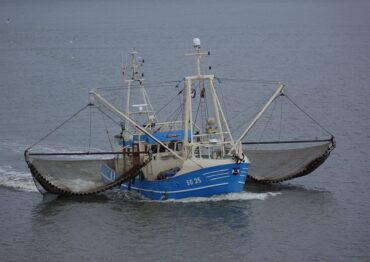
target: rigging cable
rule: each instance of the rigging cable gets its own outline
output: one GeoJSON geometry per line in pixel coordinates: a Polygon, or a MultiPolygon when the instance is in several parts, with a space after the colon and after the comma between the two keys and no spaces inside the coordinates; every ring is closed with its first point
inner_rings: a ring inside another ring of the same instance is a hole
{"type": "MultiPolygon", "coordinates": [[[[146,82],[145,86],[147,87],[145,88],[151,88],[168,87],[172,87],[173,85],[173,83],[182,83],[180,82],[184,80],[177,81],[179,80],[177,80],[175,81],[154,82],[146,82]]],[[[128,87],[124,85],[120,84],[121,85],[102,86],[95,89],[100,90],[104,90],[106,89],[113,90],[128,89],[128,87]]],[[[138,87],[135,82],[140,80],[136,80],[134,83],[133,81],[132,87],[138,87]]]]}
{"type": "Polygon", "coordinates": [[[284,100],[281,98],[280,97],[282,96],[279,96],[280,100],[280,116],[279,131],[279,137],[278,139],[280,142],[281,138],[282,125],[283,117],[283,104],[284,100]]]}
{"type": "Polygon", "coordinates": [[[205,129],[204,124],[205,114],[204,105],[205,95],[205,91],[204,87],[203,87],[200,93],[200,99],[201,109],[200,107],[201,113],[201,130],[204,131],[205,129]]]}
{"type": "Polygon", "coordinates": [[[288,100],[294,105],[302,112],[308,117],[321,128],[326,132],[333,137],[335,136],[329,131],[325,128],[310,115],[306,112],[293,101],[289,96],[285,94],[285,98],[286,96],[288,100]]]}
{"type": "Polygon", "coordinates": [[[103,114],[102,113],[102,117],[104,125],[108,139],[109,142],[111,147],[111,151],[113,151],[113,147],[110,137],[108,129],[106,123],[105,119],[103,114]]]}
{"type": "Polygon", "coordinates": [[[263,80],[253,79],[242,79],[226,78],[219,78],[217,79],[223,80],[235,82],[250,82],[266,84],[279,84],[280,82],[281,81],[269,80],[265,80],[261,79],[263,80]]]}
{"type": "Polygon", "coordinates": [[[60,128],[68,122],[75,117],[84,110],[88,107],[94,105],[90,103],[88,103],[88,104],[80,109],[75,113],[67,119],[64,121],[59,125],[44,136],[40,139],[25,150],[26,152],[44,140],[60,128]]]}
{"type": "MultiPolygon", "coordinates": [[[[205,92],[207,91],[204,91],[204,95],[205,99],[204,100],[205,107],[206,111],[205,109],[207,120],[209,117],[209,115],[208,106],[206,93],[205,92]]],[[[204,81],[202,82],[203,88],[203,90],[205,90],[204,81]]]]}
{"type": "MultiPolygon", "coordinates": [[[[100,111],[100,112],[106,116],[113,122],[119,126],[121,126],[121,123],[120,123],[115,120],[105,112],[98,106],[95,107],[100,111]]],[[[112,111],[108,108],[107,108],[110,112],[115,113],[112,111]]]]}
{"type": "MultiPolygon", "coordinates": [[[[224,106],[226,115],[226,119],[223,120],[227,122],[228,122],[229,126],[231,124],[228,121],[229,118],[228,113],[227,105],[224,98],[223,88],[221,86],[221,81],[220,79],[215,77],[215,78],[218,82],[219,84],[219,88],[221,91],[220,90],[221,94],[222,102],[224,106]]],[[[230,133],[229,136],[231,135],[230,133]]]]}
{"type": "MultiPolygon", "coordinates": [[[[114,123],[118,126],[121,127],[121,123],[120,123],[115,120],[109,115],[100,108],[101,107],[96,106],[97,109],[108,118],[114,123]]],[[[125,131],[126,132],[127,132],[132,135],[134,134],[127,129],[125,131]]],[[[112,112],[109,108],[108,110],[113,113],[115,112],[112,112]]]]}
{"type": "Polygon", "coordinates": [[[203,98],[200,97],[198,106],[195,118],[193,122],[193,131],[195,127],[195,124],[197,120],[198,115],[201,104],[201,99],[203,98]]]}
{"type": "Polygon", "coordinates": [[[168,101],[170,102],[168,102],[163,106],[156,112],[154,113],[157,115],[172,102],[173,102],[173,100],[183,92],[183,89],[181,90],[173,97],[168,101]]]}
{"type": "MultiPolygon", "coordinates": [[[[181,111],[183,104],[182,102],[176,109],[177,110],[175,110],[169,115],[165,121],[166,122],[170,122],[171,119],[176,119],[173,116],[176,115],[176,118],[177,118],[179,114],[180,114],[182,110],[181,111]]],[[[157,128],[155,132],[160,131],[163,126],[161,126],[157,128]]],[[[170,130],[172,130],[173,126],[172,125],[170,130]]]]}
{"type": "Polygon", "coordinates": [[[261,142],[262,138],[263,137],[267,127],[269,124],[271,120],[276,107],[277,102],[275,101],[277,100],[274,100],[274,104],[272,109],[271,112],[271,113],[266,123],[262,132],[258,141],[261,142]]]}
{"type": "Polygon", "coordinates": [[[92,129],[92,114],[91,105],[89,108],[89,133],[88,145],[89,144],[88,148],[88,152],[90,152],[91,146],[92,129]]]}
{"type": "Polygon", "coordinates": [[[182,111],[182,109],[183,103],[181,103],[173,113],[167,118],[166,122],[175,121],[177,120],[182,111]]]}

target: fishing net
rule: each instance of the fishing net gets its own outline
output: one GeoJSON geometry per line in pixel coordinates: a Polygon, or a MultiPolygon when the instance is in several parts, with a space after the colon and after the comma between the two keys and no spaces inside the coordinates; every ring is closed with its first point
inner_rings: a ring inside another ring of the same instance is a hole
{"type": "MultiPolygon", "coordinates": [[[[233,114],[237,117],[236,126],[236,133],[240,132],[247,123],[252,123],[248,127],[245,139],[242,143],[244,152],[250,161],[249,178],[254,181],[264,183],[276,183],[307,175],[324,163],[336,145],[334,135],[325,128],[294,101],[282,89],[281,93],[277,96],[268,104],[263,104],[268,106],[262,115],[258,116],[258,113],[251,117],[246,113],[233,114]],[[248,121],[243,120],[250,118],[248,121]]],[[[244,103],[249,103],[250,108],[262,108],[252,104],[259,99],[246,99],[244,103]]],[[[267,89],[255,88],[253,92],[267,93],[267,89]]],[[[262,98],[260,104],[268,99],[262,98]]],[[[261,84],[270,84],[265,81],[261,84]]]]}
{"type": "Polygon", "coordinates": [[[47,193],[62,195],[89,195],[99,193],[110,189],[116,186],[129,181],[133,177],[150,161],[150,158],[136,165],[131,166],[123,175],[119,175],[115,172],[109,172],[104,175],[110,176],[106,178],[107,182],[103,181],[101,174],[102,167],[109,170],[115,170],[115,166],[114,159],[83,159],[79,160],[73,159],[47,159],[37,158],[31,159],[27,157],[27,162],[32,174],[33,178],[38,189],[42,194],[47,193]]]}
{"type": "Polygon", "coordinates": [[[140,169],[150,161],[150,157],[141,158],[140,154],[148,155],[147,152],[139,152],[138,148],[129,152],[125,152],[114,148],[112,142],[114,138],[111,134],[118,133],[119,119],[113,117],[105,108],[96,106],[92,104],[88,104],[79,110],[74,114],[31,146],[25,152],[25,158],[35,183],[38,189],[42,194],[47,193],[62,195],[86,195],[95,194],[112,188],[116,186],[129,181],[133,176],[137,175],[140,169]],[[46,143],[47,146],[40,144],[50,138],[56,139],[56,141],[68,141],[69,147],[66,142],[60,146],[46,143]],[[94,133],[98,133],[99,136],[104,138],[104,133],[107,137],[108,142],[97,144],[97,139],[94,139],[94,133]],[[110,124],[115,123],[115,129],[109,130],[106,119],[111,120],[110,124]],[[87,140],[88,146],[82,146],[82,140],[87,140]],[[124,167],[122,161],[118,165],[117,159],[125,159],[124,167]],[[104,175],[109,176],[105,180],[104,175]]]}
{"type": "Polygon", "coordinates": [[[35,159],[29,163],[33,168],[34,176],[39,183],[44,186],[47,180],[47,188],[53,191],[57,190],[67,192],[89,192],[105,185],[101,179],[100,173],[101,165],[104,163],[110,164],[111,160],[61,160],[39,159],[35,159]]]}
{"type": "Polygon", "coordinates": [[[322,164],[327,158],[334,147],[332,141],[314,146],[308,146],[301,148],[274,150],[263,149],[259,150],[245,150],[246,154],[251,162],[249,173],[250,179],[264,183],[275,183],[284,181],[309,174],[322,164]]]}

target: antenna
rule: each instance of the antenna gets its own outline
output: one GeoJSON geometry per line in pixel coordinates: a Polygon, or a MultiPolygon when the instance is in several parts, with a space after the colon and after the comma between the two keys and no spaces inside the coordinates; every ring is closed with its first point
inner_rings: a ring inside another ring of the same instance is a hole
{"type": "Polygon", "coordinates": [[[194,38],[193,41],[194,48],[199,49],[200,49],[201,45],[200,39],[198,38],[194,38]]]}
{"type": "Polygon", "coordinates": [[[201,42],[199,38],[194,38],[193,41],[193,46],[195,50],[195,53],[185,54],[187,56],[195,56],[196,58],[197,76],[200,77],[201,75],[201,73],[200,60],[202,56],[209,56],[210,54],[209,50],[207,53],[202,53],[200,52],[201,46],[201,42]]]}
{"type": "Polygon", "coordinates": [[[122,76],[124,80],[125,69],[124,60],[124,55],[122,51],[121,56],[121,66],[122,76]]]}

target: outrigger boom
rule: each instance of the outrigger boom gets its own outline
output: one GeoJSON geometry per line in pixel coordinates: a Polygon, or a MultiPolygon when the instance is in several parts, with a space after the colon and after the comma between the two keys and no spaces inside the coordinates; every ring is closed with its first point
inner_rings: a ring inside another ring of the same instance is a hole
{"type": "MultiPolygon", "coordinates": [[[[260,110],[252,121],[242,134],[238,139],[235,144],[236,145],[239,145],[256,123],[261,117],[264,113],[269,107],[276,98],[284,94],[284,89],[285,85],[283,83],[279,82],[278,86],[274,93],[273,94],[261,110],[260,110]]],[[[231,149],[235,149],[235,146],[231,149]]]]}

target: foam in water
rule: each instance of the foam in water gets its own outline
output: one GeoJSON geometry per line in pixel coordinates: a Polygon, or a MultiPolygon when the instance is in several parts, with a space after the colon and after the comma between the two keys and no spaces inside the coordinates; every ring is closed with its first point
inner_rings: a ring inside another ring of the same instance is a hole
{"type": "Polygon", "coordinates": [[[231,193],[209,197],[194,197],[182,199],[174,200],[167,200],[163,202],[178,202],[183,203],[202,202],[208,202],[229,201],[235,201],[256,200],[264,200],[271,196],[276,196],[282,193],[280,192],[275,192],[257,193],[247,192],[243,191],[245,192],[235,193],[231,193]]]}
{"type": "Polygon", "coordinates": [[[134,191],[109,191],[104,194],[114,200],[142,201],[146,202],[165,203],[193,203],[208,202],[231,201],[236,201],[259,200],[264,200],[269,197],[273,197],[281,194],[281,192],[274,192],[256,193],[248,192],[232,193],[220,195],[209,197],[193,197],[181,199],[172,199],[161,201],[155,200],[151,200],[144,197],[138,193],[134,191]]]}
{"type": "Polygon", "coordinates": [[[72,179],[74,180],[69,180],[63,184],[66,184],[72,191],[77,192],[81,192],[96,188],[97,187],[103,184],[99,183],[97,183],[92,181],[88,181],[80,179],[72,179]]]}
{"type": "Polygon", "coordinates": [[[9,166],[0,166],[0,185],[13,188],[16,189],[29,192],[36,192],[38,191],[32,179],[32,177],[30,173],[17,171],[13,167],[9,166]]]}

